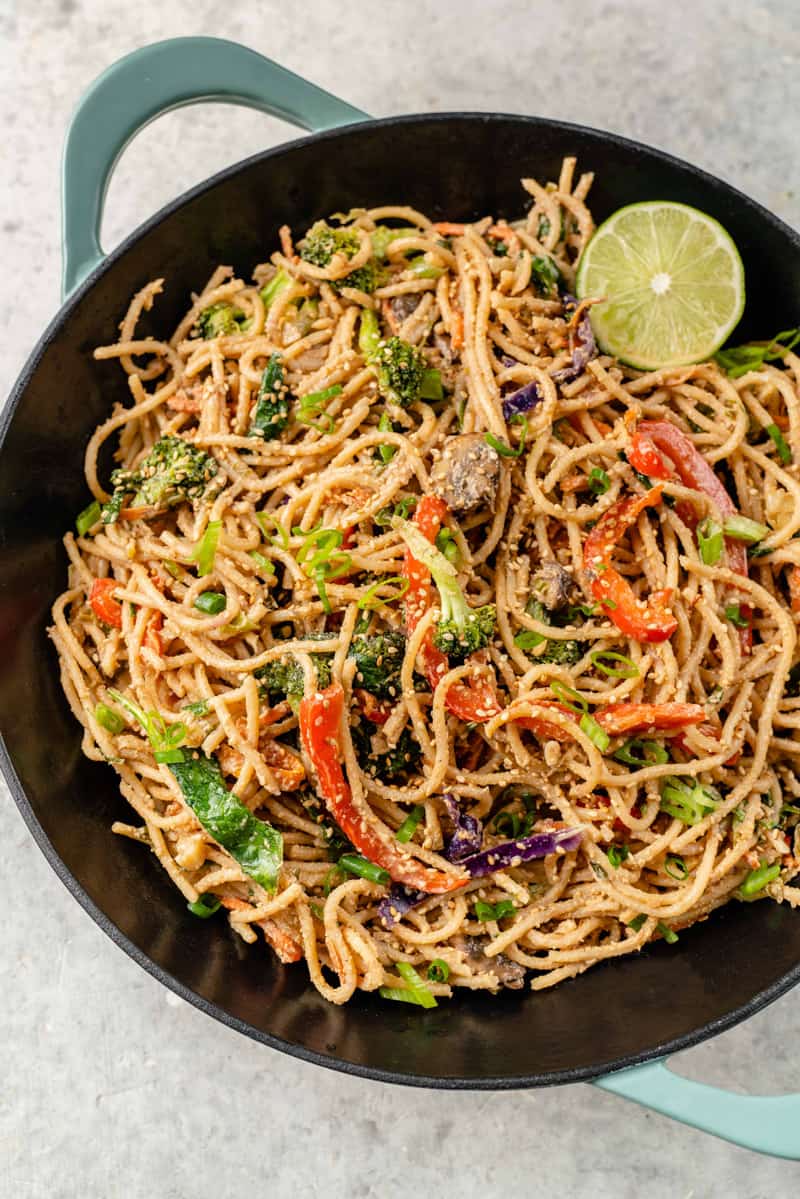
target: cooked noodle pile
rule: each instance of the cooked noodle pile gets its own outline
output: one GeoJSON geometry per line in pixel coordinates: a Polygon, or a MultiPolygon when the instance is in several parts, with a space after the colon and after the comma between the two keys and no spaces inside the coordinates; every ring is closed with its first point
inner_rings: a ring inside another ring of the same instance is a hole
{"type": "Polygon", "coordinates": [[[567,159],[557,185],[522,180],[531,205],[521,221],[438,224],[407,206],[357,210],[330,222],[351,230],[344,250],[313,254],[314,231],[297,243],[282,229],[280,251],[255,271],[252,285],[219,267],[167,342],[136,335],[142,313],[157,300],[161,279],[136,294],[120,326],[119,343],[99,348],[126,371],[131,403],[119,406],[89,441],[85,477],[98,505],[110,504],[98,475],[98,452],[118,434],[117,464],[133,474],[119,477],[111,504],[83,520],[83,534],[65,536],[70,583],[52,609],[62,680],[89,758],[112,763],[136,819],[113,829],[150,848],[181,892],[201,915],[222,903],[233,930],[249,943],[261,932],[283,962],[304,959],[314,986],[340,1004],[358,989],[448,996],[454,987],[540,989],[667,938],[736,896],[798,903],[798,680],[792,674],[800,609],[800,358],[780,359],[731,378],[714,361],[643,375],[596,351],[586,308],[573,298],[574,265],[594,226],[585,202],[591,181],[567,159]],[[199,762],[254,815],[281,834],[283,859],[274,887],[254,879],[240,848],[205,818],[175,762],[199,762]],[[448,655],[432,646],[442,604],[409,527],[437,547],[472,609],[496,605],[496,626],[479,644],[448,655]],[[711,539],[730,514],[692,475],[685,442],[711,466],[732,500],[732,511],[767,527],[756,537],[711,539]],[[170,492],[151,483],[153,445],[176,436],[203,453],[178,470],[170,492]],[[392,337],[417,348],[390,380],[383,369],[392,337]],[[416,399],[398,394],[398,378],[423,366],[425,384],[416,399]],[[662,469],[650,475],[628,462],[636,437],[662,469]],[[625,587],[647,630],[625,631],[625,587]],[[313,746],[315,726],[332,713],[333,733],[313,746]],[[680,431],[684,451],[671,450],[664,423],[680,431]],[[552,851],[523,852],[536,837],[552,851]]]}

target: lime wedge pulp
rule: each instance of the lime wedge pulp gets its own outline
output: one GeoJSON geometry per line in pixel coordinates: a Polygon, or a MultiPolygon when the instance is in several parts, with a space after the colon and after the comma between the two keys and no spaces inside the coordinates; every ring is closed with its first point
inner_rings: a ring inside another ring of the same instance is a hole
{"type": "Polygon", "coordinates": [[[604,298],[591,309],[591,323],[601,349],[637,369],[650,370],[706,360],[723,344],[740,319],[745,304],[744,269],[735,244],[724,228],[713,218],[689,206],[664,200],[629,205],[618,210],[596,230],[580,258],[575,286],[579,299],[604,298]]]}

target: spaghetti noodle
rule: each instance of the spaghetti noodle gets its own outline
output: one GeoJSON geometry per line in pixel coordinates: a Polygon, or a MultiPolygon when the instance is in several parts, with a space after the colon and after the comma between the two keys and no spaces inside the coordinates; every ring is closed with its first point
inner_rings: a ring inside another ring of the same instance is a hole
{"type": "Polygon", "coordinates": [[[123,367],[132,398],[97,429],[86,450],[86,476],[94,501],[65,539],[70,585],[54,604],[52,636],[87,757],[112,763],[137,821],[113,829],[148,846],[198,916],[225,907],[232,929],[248,943],[263,935],[283,962],[305,960],[313,985],[335,1004],[361,989],[426,1005],[456,988],[547,987],[700,921],[729,900],[766,896],[798,904],[800,691],[794,670],[800,602],[800,359],[791,352],[732,378],[715,361],[643,375],[596,351],[586,311],[570,294],[576,262],[594,227],[586,201],[592,179],[567,160],[555,185],[522,180],[531,202],[523,220],[437,223],[407,206],[357,210],[313,228],[296,246],[289,229],[250,285],[219,267],[167,341],[137,333],[163,286],[157,279],[132,298],[116,343],[95,351],[123,367]],[[118,433],[113,496],[99,482],[98,453],[118,433]]]}

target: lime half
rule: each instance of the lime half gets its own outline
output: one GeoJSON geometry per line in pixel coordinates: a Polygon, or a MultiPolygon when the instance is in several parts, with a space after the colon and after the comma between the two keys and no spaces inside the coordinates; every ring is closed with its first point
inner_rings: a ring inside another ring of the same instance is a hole
{"type": "Polygon", "coordinates": [[[576,289],[580,299],[606,297],[591,309],[591,323],[602,350],[639,369],[649,370],[701,361],[711,356],[725,341],[741,317],[745,300],[743,264],[732,238],[716,220],[694,208],[678,203],[655,201],[624,206],[599,227],[584,250],[578,266],[576,289]]]}

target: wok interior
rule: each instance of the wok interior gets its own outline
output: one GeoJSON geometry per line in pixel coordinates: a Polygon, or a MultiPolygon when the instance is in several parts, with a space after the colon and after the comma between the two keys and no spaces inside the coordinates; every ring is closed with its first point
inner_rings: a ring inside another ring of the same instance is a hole
{"type": "Polygon", "coordinates": [[[745,263],[749,303],[736,337],[765,336],[796,321],[800,308],[800,239],[734,191],[656,154],[599,134],[521,118],[408,118],[320,138],[252,160],[169,212],[123,250],[111,267],[51,330],[49,340],[26,372],[0,460],[0,729],[34,816],[53,846],[62,878],[71,875],[104,915],[106,932],[118,930],[151,961],[154,974],[167,974],[263,1039],[280,1038],[297,1051],[328,1056],[357,1069],[446,1080],[544,1082],[603,1071],[615,1064],[708,1034],[783,989],[800,962],[800,918],[785,905],[735,904],[683,934],[677,947],[660,944],[542,993],[461,996],[426,1013],[360,994],[345,1008],[333,1008],[308,984],[303,967],[283,967],[263,946],[243,946],[222,921],[198,921],[143,847],[111,834],[110,823],[128,813],[111,770],[82,758],[79,732],[58,684],[56,660],[45,634],[51,601],[62,587],[66,563],[60,537],[88,500],[81,464],[89,433],[127,392],[114,363],[93,363],[93,346],[114,340],[128,297],[152,277],[165,277],[165,292],[149,317],[151,333],[168,334],[196,289],[219,263],[230,264],[245,277],[268,253],[284,221],[300,231],[318,217],[356,205],[407,202],[427,212],[458,220],[491,214],[512,217],[522,209],[521,175],[555,179],[564,154],[577,154],[580,169],[597,173],[590,200],[598,221],[624,203],[657,198],[689,202],[718,218],[734,237],[745,263]]]}

